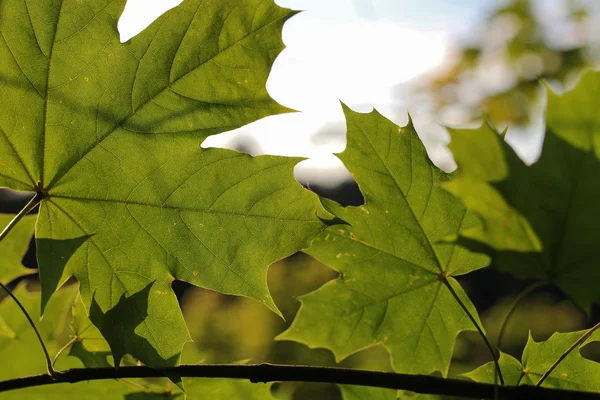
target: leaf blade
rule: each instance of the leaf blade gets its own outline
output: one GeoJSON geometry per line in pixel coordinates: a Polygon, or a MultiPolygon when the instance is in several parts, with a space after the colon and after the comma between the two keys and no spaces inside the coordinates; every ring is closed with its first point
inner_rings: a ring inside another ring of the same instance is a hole
{"type": "Polygon", "coordinates": [[[72,274],[80,281],[82,299],[88,308],[96,304],[100,315],[108,315],[122,300],[130,298],[154,281],[147,305],[130,319],[141,323],[133,329],[159,353],[133,354],[147,364],[162,367],[176,363],[188,333],[170,284],[177,279],[227,293],[252,297],[277,312],[266,283],[267,265],[308,246],[313,237],[329,224],[332,216],[320,206],[316,197],[303,189],[293,178],[293,166],[300,160],[266,156],[253,158],[226,150],[201,148],[201,142],[208,136],[245,125],[260,118],[290,111],[270,98],[265,86],[272,64],[283,48],[280,29],[295,12],[277,6],[272,0],[188,0],[159,17],[149,28],[126,43],[120,43],[116,25],[125,0],[30,2],[7,0],[0,5],[0,30],[7,35],[0,45],[0,75],[3,85],[0,100],[10,106],[0,110],[0,154],[6,156],[0,184],[43,193],[37,236],[44,304],[60,284],[72,274]],[[174,334],[165,334],[158,321],[169,325],[174,334]],[[62,257],[53,264],[59,246],[62,257]]]}
{"type": "Polygon", "coordinates": [[[446,181],[448,176],[433,166],[411,124],[401,129],[375,111],[369,114],[358,114],[345,107],[348,129],[348,146],[339,156],[357,181],[365,198],[365,206],[344,208],[330,201],[323,200],[327,209],[341,219],[350,223],[351,227],[330,227],[323,232],[306,252],[338,271],[341,276],[301,299],[301,309],[289,330],[278,336],[278,340],[293,340],[315,347],[332,349],[338,361],[359,350],[381,343],[390,351],[394,370],[413,373],[447,372],[456,335],[462,330],[475,329],[442,281],[446,278],[478,321],[476,311],[452,275],[460,275],[485,266],[488,258],[466,251],[443,241],[447,235],[458,232],[461,227],[475,225],[476,221],[454,200],[439,187],[439,183],[446,181]]]}

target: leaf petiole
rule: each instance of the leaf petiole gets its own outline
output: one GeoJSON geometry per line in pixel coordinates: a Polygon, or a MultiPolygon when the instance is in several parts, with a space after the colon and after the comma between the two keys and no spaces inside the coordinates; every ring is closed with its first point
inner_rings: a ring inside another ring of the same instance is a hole
{"type": "Polygon", "coordinates": [[[548,282],[535,282],[527,287],[524,291],[520,293],[510,306],[509,310],[504,319],[500,329],[497,341],[497,348],[500,348],[509,321],[519,305],[523,300],[533,292],[541,287],[545,286],[548,282]]]}
{"type": "MultiPolygon", "coordinates": [[[[57,375],[57,371],[54,370],[52,361],[44,342],[35,324],[27,311],[22,304],[7,286],[0,282],[0,286],[16,303],[24,315],[35,332],[44,353],[46,360],[48,374],[54,379],[57,375]]],[[[4,239],[17,224],[20,220],[36,207],[44,197],[41,192],[37,192],[36,194],[27,204],[11,221],[0,234],[0,242],[4,239]]]]}
{"type": "Polygon", "coordinates": [[[43,198],[43,195],[38,191],[36,194],[29,202],[11,221],[4,229],[0,234],[0,243],[4,239],[17,224],[21,219],[25,216],[38,205],[43,198]]]}
{"type": "Polygon", "coordinates": [[[497,376],[500,381],[501,385],[504,385],[504,380],[497,360],[496,353],[490,343],[482,329],[477,322],[471,313],[467,308],[447,279],[444,277],[442,281],[465,312],[477,330],[484,341],[490,352],[494,363],[497,376]]]}
{"type": "Polygon", "coordinates": [[[44,342],[38,330],[29,314],[22,304],[12,292],[12,291],[1,282],[0,283],[0,287],[6,291],[9,296],[13,299],[27,319],[30,325],[34,330],[44,353],[46,359],[47,369],[48,374],[54,379],[58,376],[57,371],[54,369],[53,364],[48,351],[44,342]]]}
{"type": "Polygon", "coordinates": [[[52,365],[56,364],[56,363],[60,356],[65,350],[69,348],[79,339],[78,336],[73,336],[56,354],[52,362],[52,365]]]}

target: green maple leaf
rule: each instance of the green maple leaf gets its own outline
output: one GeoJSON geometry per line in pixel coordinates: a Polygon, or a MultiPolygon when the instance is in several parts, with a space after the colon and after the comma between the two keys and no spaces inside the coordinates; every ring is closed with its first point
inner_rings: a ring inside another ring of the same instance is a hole
{"type": "MultiPolygon", "coordinates": [[[[499,364],[505,378],[505,383],[510,385],[523,384],[535,385],[546,371],[579,339],[587,332],[585,331],[564,333],[554,333],[548,340],[536,343],[530,335],[522,356],[522,362],[509,355],[501,353],[499,364]]],[[[600,341],[600,333],[597,331],[566,356],[542,383],[543,387],[594,392],[600,392],[600,363],[584,358],[580,352],[581,348],[593,342],[600,341]]],[[[488,363],[470,372],[462,375],[477,382],[494,383],[494,363],[488,363]]]]}
{"type": "Polygon", "coordinates": [[[264,86],[272,64],[283,47],[280,28],[294,12],[277,7],[272,0],[187,0],[155,21],[148,29],[125,44],[120,43],[116,25],[126,0],[4,0],[0,4],[0,185],[23,191],[35,191],[43,197],[37,226],[38,254],[42,287],[42,310],[53,292],[71,274],[79,280],[82,298],[89,309],[94,301],[98,315],[112,315],[111,324],[102,324],[103,336],[110,338],[111,348],[131,353],[147,365],[159,367],[174,365],[189,335],[170,284],[176,279],[221,292],[250,297],[277,311],[267,288],[266,273],[269,264],[306,247],[331,216],[318,203],[315,196],[301,187],[292,176],[298,159],[266,156],[254,158],[228,150],[200,148],[201,141],[210,135],[236,128],[265,116],[289,111],[270,98],[264,86]],[[122,299],[135,298],[126,314],[109,313],[122,299]],[[128,335],[127,348],[114,341],[119,334],[128,335]],[[144,290],[148,297],[144,301],[135,295],[144,290]],[[136,353],[141,347],[152,351],[136,353]]]}
{"type": "Polygon", "coordinates": [[[555,283],[581,307],[588,312],[593,303],[600,301],[600,292],[590,282],[600,280],[600,273],[596,261],[597,246],[594,240],[599,234],[600,209],[597,205],[600,192],[600,120],[595,103],[589,97],[595,87],[600,87],[600,73],[587,72],[574,90],[561,96],[549,92],[545,139],[539,161],[528,167],[491,127],[485,125],[475,130],[451,130],[451,149],[459,166],[460,177],[446,185],[447,189],[461,199],[483,222],[481,226],[460,233],[471,242],[466,245],[483,244],[494,259],[499,268],[523,278],[536,278],[555,283]]]}
{"type": "MultiPolygon", "coordinates": [[[[34,273],[36,271],[22,266],[22,260],[28,248],[35,229],[36,216],[25,216],[10,232],[5,239],[0,242],[0,282],[7,284],[18,277],[34,273]]],[[[14,217],[14,215],[4,214],[0,214],[0,227],[7,226],[14,217]]]]}
{"type": "MultiPolygon", "coordinates": [[[[500,351],[500,356],[498,360],[498,364],[500,367],[506,385],[516,386],[520,380],[524,383],[522,376],[523,374],[523,366],[517,359],[510,355],[500,351]]],[[[481,366],[470,372],[462,374],[460,375],[477,382],[486,383],[498,383],[495,380],[495,365],[492,361],[481,366]]],[[[535,382],[527,382],[535,384],[535,382]]]]}
{"type": "MultiPolygon", "coordinates": [[[[59,400],[66,398],[80,398],[92,400],[119,399],[130,400],[141,399],[183,399],[184,395],[167,380],[152,380],[136,379],[132,385],[126,381],[108,380],[89,381],[72,384],[65,384],[33,387],[1,393],[3,399],[59,400]],[[141,392],[141,385],[147,390],[141,392]]],[[[58,291],[48,303],[44,318],[36,324],[52,357],[69,341],[69,332],[78,334],[76,344],[83,344],[93,357],[95,351],[105,357],[108,344],[99,334],[87,317],[83,304],[76,294],[77,286],[71,285],[58,291]]],[[[0,380],[10,379],[47,372],[42,351],[34,332],[18,307],[9,297],[0,302],[0,317],[5,318],[16,333],[12,338],[0,337],[0,360],[12,360],[0,364],[0,380]]],[[[242,400],[249,399],[271,399],[270,384],[254,384],[245,380],[213,379],[184,379],[188,399],[204,398],[217,400],[222,399],[242,400]]],[[[28,291],[24,285],[19,285],[14,293],[24,306],[30,315],[40,314],[41,293],[28,291]]],[[[62,369],[101,366],[84,364],[79,356],[67,357],[63,355],[58,359],[57,368],[62,369]]]]}
{"type": "Polygon", "coordinates": [[[487,265],[487,258],[470,252],[442,239],[477,223],[462,204],[439,186],[450,177],[432,164],[411,123],[401,129],[375,111],[369,114],[359,114],[345,108],[348,129],[346,150],[339,156],[358,183],[365,198],[365,206],[344,208],[332,201],[322,199],[328,210],[352,226],[327,228],[306,252],[340,272],[339,279],[329,282],[316,291],[301,298],[302,306],[290,329],[277,338],[332,350],[338,361],[366,347],[383,344],[391,354],[393,368],[399,372],[414,373],[447,372],[456,336],[461,331],[475,328],[444,282],[445,278],[478,322],[476,311],[453,276],[464,274],[487,265]]]}
{"type": "Polygon", "coordinates": [[[72,310],[72,314],[71,329],[76,340],[69,349],[69,355],[80,359],[80,360],[86,368],[101,367],[106,367],[111,366],[108,360],[108,356],[111,355],[111,350],[109,345],[100,331],[92,322],[88,317],[86,308],[79,294],[73,303],[72,310]]]}
{"type": "MultiPolygon", "coordinates": [[[[5,298],[0,305],[0,317],[6,320],[15,333],[15,338],[8,338],[0,337],[0,359],[5,360],[0,366],[0,380],[12,379],[46,372],[45,361],[42,350],[35,334],[22,312],[11,298],[5,298]]],[[[10,400],[33,399],[62,399],[66,397],[96,399],[118,398],[128,392],[133,392],[132,388],[115,381],[98,381],[72,385],[60,385],[42,386],[10,391],[2,393],[2,399],[10,400]]],[[[36,324],[49,353],[53,356],[69,339],[67,334],[70,317],[69,305],[73,300],[76,290],[76,286],[69,286],[58,291],[47,306],[45,317],[36,324]]],[[[39,314],[41,301],[40,293],[29,292],[23,283],[14,290],[14,295],[18,298],[30,315],[39,314]]],[[[83,367],[80,363],[73,357],[63,358],[58,361],[58,368],[83,367]]]]}

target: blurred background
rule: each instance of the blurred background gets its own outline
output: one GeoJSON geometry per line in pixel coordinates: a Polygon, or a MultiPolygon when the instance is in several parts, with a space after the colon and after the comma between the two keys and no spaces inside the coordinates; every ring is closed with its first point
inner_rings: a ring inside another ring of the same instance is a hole
{"type": "MultiPolygon", "coordinates": [[[[345,127],[340,100],[359,112],[375,108],[398,124],[405,125],[409,112],[434,164],[448,171],[456,167],[446,146],[449,139],[444,127],[477,125],[485,113],[500,129],[509,126],[507,139],[527,162],[534,162],[539,153],[543,131],[545,92],[541,80],[558,92],[572,85],[584,66],[596,67],[600,58],[600,2],[592,0],[337,0],[275,0],[283,7],[306,11],[287,21],[282,36],[287,47],[276,61],[267,85],[270,93],[280,103],[301,113],[269,117],[248,126],[207,139],[203,147],[226,147],[254,154],[275,154],[307,157],[297,168],[297,179],[312,190],[346,205],[360,205],[363,200],[359,190],[335,154],[345,149],[345,127]]],[[[273,341],[292,321],[300,305],[296,298],[337,277],[335,272],[302,253],[274,264],[269,271],[269,285],[286,321],[252,300],[227,296],[175,282],[175,287],[194,340],[184,351],[184,362],[228,363],[247,360],[292,364],[337,365],[331,353],[294,343],[273,341]]],[[[502,350],[519,357],[530,330],[535,340],[547,339],[554,331],[572,331],[589,326],[584,314],[556,290],[544,286],[528,296],[514,314],[503,341],[502,350]]],[[[470,274],[461,281],[480,313],[492,343],[496,342],[501,323],[515,298],[528,284],[496,271],[492,268],[470,274]]],[[[129,0],[119,25],[122,41],[126,41],[179,1],[129,0]]],[[[452,375],[469,370],[491,359],[477,335],[460,335],[455,351],[452,375]]],[[[334,385],[285,383],[272,389],[280,399],[341,399],[340,390],[334,385]]],[[[342,362],[342,366],[383,370],[390,369],[387,352],[377,347],[359,353],[342,362]]],[[[16,213],[27,201],[27,196],[0,189],[0,213],[16,213]]],[[[31,248],[25,257],[24,264],[35,269],[35,251],[31,248]]],[[[591,321],[600,316],[596,309],[591,321]]]]}

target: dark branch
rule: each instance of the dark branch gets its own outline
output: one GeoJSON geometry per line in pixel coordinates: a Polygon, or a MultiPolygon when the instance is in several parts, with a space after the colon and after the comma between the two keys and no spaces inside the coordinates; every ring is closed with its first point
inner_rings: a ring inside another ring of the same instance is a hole
{"type": "MultiPolygon", "coordinates": [[[[495,399],[495,388],[494,384],[484,384],[464,380],[450,379],[421,375],[412,375],[325,367],[258,364],[256,365],[185,365],[163,370],[156,370],[142,366],[111,368],[72,369],[58,373],[59,379],[53,379],[49,374],[43,374],[19,378],[0,382],[0,392],[30,387],[62,383],[74,383],[92,380],[127,378],[144,378],[170,376],[205,378],[229,378],[248,379],[253,382],[302,381],[368,386],[404,390],[427,394],[449,395],[480,399],[495,399]]],[[[600,393],[594,393],[529,386],[500,386],[496,388],[500,399],[523,400],[535,399],[558,400],[574,399],[579,400],[600,400],[600,393]]]]}

